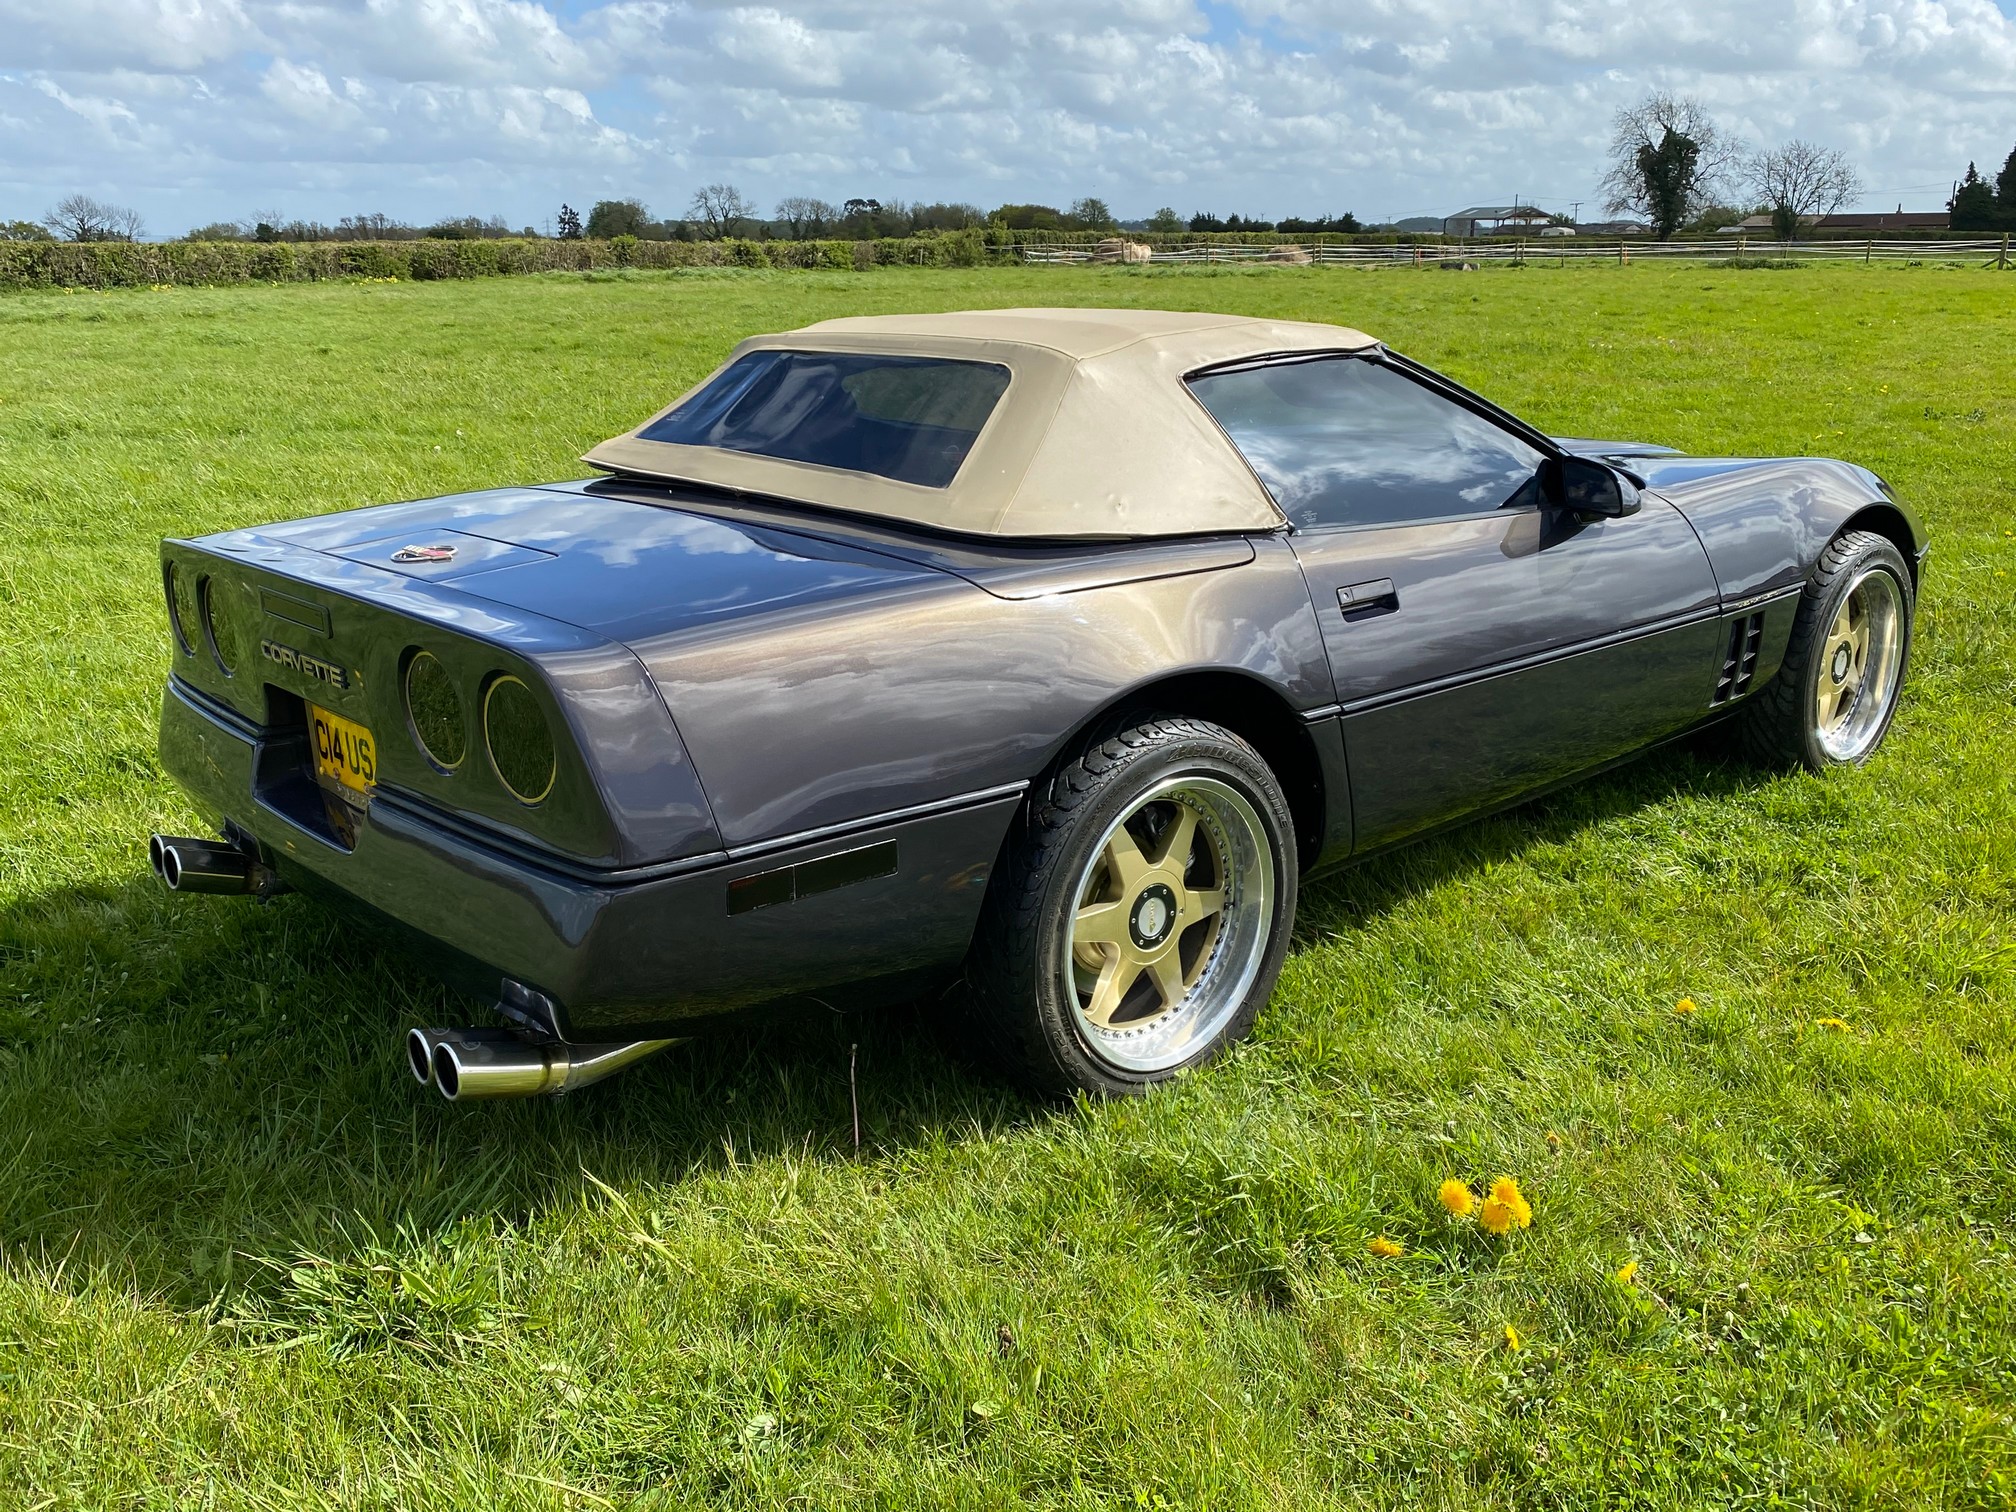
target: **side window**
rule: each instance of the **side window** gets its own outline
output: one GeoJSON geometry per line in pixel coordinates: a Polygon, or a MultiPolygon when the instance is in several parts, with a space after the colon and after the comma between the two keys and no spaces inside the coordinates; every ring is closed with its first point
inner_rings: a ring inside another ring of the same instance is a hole
{"type": "Polygon", "coordinates": [[[1236,444],[1288,518],[1302,528],[1403,523],[1528,505],[1537,501],[1536,473],[1544,455],[1511,433],[1386,365],[1360,358],[1340,357],[1275,363],[1204,375],[1190,381],[1190,388],[1236,444]]]}

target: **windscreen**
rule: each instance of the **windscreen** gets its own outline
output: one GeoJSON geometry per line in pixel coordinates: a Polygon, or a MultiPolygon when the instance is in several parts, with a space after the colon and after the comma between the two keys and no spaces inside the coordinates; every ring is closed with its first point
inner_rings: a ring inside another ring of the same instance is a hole
{"type": "Polygon", "coordinates": [[[935,489],[950,485],[1009,381],[1008,369],[996,364],[924,357],[776,350],[747,352],[677,408],[638,432],[640,440],[725,449],[868,474],[935,489]]]}

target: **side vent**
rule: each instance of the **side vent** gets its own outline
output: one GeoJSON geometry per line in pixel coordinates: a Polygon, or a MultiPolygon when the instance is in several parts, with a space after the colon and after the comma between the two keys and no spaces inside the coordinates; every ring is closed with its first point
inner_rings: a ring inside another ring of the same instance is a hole
{"type": "Polygon", "coordinates": [[[1721,706],[1748,693],[1754,677],[1762,639],[1763,613],[1758,612],[1731,622],[1723,660],[1710,706],[1721,706]]]}

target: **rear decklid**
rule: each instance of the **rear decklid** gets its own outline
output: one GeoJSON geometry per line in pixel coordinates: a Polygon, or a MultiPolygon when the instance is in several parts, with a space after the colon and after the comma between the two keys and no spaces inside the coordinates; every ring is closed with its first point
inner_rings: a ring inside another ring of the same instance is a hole
{"type": "Polygon", "coordinates": [[[753,614],[798,610],[876,590],[945,580],[942,574],[916,561],[816,534],[685,511],[666,503],[593,494],[565,486],[512,488],[367,509],[261,529],[257,535],[423,583],[451,584],[458,594],[574,626],[624,644],[753,614]]]}

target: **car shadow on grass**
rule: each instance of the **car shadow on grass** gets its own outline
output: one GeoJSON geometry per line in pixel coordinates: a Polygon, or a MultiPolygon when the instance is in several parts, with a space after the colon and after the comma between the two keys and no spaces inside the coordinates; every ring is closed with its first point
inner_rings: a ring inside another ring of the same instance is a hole
{"type": "MultiPolygon", "coordinates": [[[[134,880],[111,888],[55,889],[19,904],[0,928],[0,1249],[13,1263],[108,1274],[178,1305],[200,1306],[306,1255],[336,1260],[392,1242],[418,1243],[468,1221],[523,1228],[609,1187],[646,1191],[769,1160],[897,1162],[918,1148],[1007,1133],[1057,1116],[1055,1109],[968,1070],[942,1050],[935,1017],[962,1011],[958,993],[855,1015],[808,1015],[695,1040],[567,1098],[452,1106],[410,1078],[401,1039],[412,1023],[486,1022],[481,1007],[433,985],[402,947],[297,894],[270,902],[166,896],[137,866],[134,880]]],[[[1662,753],[1606,776],[1350,869],[1305,891],[1300,934],[1335,941],[1446,880],[1555,842],[1683,791],[1712,795],[1740,790],[1756,776],[1678,752],[1662,753]]]]}

